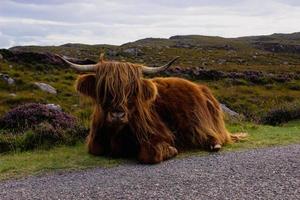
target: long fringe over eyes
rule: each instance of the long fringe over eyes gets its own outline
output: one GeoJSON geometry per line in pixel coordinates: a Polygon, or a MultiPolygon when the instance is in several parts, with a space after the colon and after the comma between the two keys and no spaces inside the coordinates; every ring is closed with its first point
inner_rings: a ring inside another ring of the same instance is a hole
{"type": "MultiPolygon", "coordinates": [[[[99,62],[96,73],[96,102],[102,106],[119,107],[123,108],[127,112],[129,111],[126,110],[128,103],[128,99],[133,96],[135,100],[134,105],[134,113],[131,117],[129,124],[134,131],[136,135],[139,142],[149,142],[151,135],[159,134],[156,129],[155,131],[153,126],[155,118],[151,109],[151,102],[145,101],[143,92],[145,84],[143,88],[142,68],[138,65],[130,63],[124,62],[99,62]]],[[[154,91],[156,96],[156,90],[154,91]]]]}

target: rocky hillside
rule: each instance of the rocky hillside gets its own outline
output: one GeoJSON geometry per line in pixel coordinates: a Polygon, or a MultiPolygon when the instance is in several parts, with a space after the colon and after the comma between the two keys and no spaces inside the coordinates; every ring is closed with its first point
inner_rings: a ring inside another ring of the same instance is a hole
{"type": "Polygon", "coordinates": [[[274,34],[266,36],[260,36],[233,38],[227,38],[195,35],[177,36],[173,36],[168,39],[156,38],[148,38],[124,44],[120,46],[105,45],[66,44],[59,46],[31,46],[13,47],[8,50],[15,52],[18,51],[27,52],[58,53],[72,57],[86,59],[97,60],[100,52],[105,52],[108,59],[123,60],[127,60],[135,62],[144,63],[151,65],[158,65],[163,63],[175,56],[181,56],[179,65],[185,67],[204,67],[210,69],[220,69],[224,71],[232,71],[255,70],[277,72],[280,68],[280,71],[300,71],[300,33],[295,33],[291,34],[274,34]]]}
{"type": "Polygon", "coordinates": [[[100,52],[104,52],[107,59],[132,61],[152,66],[161,65],[176,56],[181,57],[174,67],[159,75],[184,77],[210,86],[219,100],[230,108],[245,115],[249,119],[258,121],[267,112],[275,108],[280,108],[300,100],[300,32],[292,34],[274,34],[270,35],[234,38],[227,38],[195,35],[173,36],[167,39],[159,38],[147,38],[117,46],[108,45],[65,44],[60,46],[19,46],[0,50],[0,115],[9,109],[24,102],[58,103],[64,109],[82,118],[87,118],[89,112],[79,99],[73,88],[76,74],[72,71],[53,54],[57,53],[68,56],[74,62],[85,64],[96,62],[100,52]]]}

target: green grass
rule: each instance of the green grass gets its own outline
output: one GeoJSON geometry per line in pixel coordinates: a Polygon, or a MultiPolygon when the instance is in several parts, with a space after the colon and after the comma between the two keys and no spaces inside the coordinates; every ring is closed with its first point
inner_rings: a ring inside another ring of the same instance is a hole
{"type": "MultiPolygon", "coordinates": [[[[50,150],[38,150],[25,152],[4,154],[0,156],[0,180],[39,174],[47,172],[63,170],[77,170],[95,167],[112,167],[124,163],[129,162],[129,160],[113,159],[102,157],[96,157],[88,154],[86,150],[85,145],[80,143],[74,146],[64,146],[56,147],[50,150]]],[[[265,126],[251,124],[247,123],[231,125],[228,128],[233,132],[246,132],[250,135],[245,141],[233,144],[227,145],[223,148],[222,152],[233,151],[282,145],[300,143],[300,120],[291,122],[279,127],[265,126]]],[[[194,151],[184,152],[177,157],[181,158],[193,155],[201,156],[210,154],[205,151],[196,150],[194,151]]]]}
{"type": "Polygon", "coordinates": [[[66,146],[56,147],[50,150],[39,150],[23,152],[16,153],[12,153],[4,154],[0,156],[0,180],[11,178],[16,178],[25,176],[30,175],[35,175],[51,171],[66,170],[74,170],[85,169],[91,167],[110,167],[115,166],[123,162],[122,160],[105,158],[103,157],[96,157],[88,154],[84,144],[80,143],[74,146],[66,146]]]}
{"type": "MultiPolygon", "coordinates": [[[[227,152],[234,151],[251,149],[267,147],[278,146],[293,144],[300,144],[300,120],[296,120],[298,121],[293,121],[285,124],[281,126],[276,126],[258,125],[249,123],[245,123],[231,124],[228,128],[232,133],[239,132],[245,132],[249,134],[246,139],[237,143],[228,144],[223,148],[221,152],[227,152]]],[[[194,151],[185,152],[178,157],[185,157],[193,155],[200,156],[210,154],[206,151],[192,150],[194,151]]]]}
{"type": "Polygon", "coordinates": [[[249,134],[247,140],[237,143],[231,144],[226,146],[224,150],[229,151],[239,149],[248,149],[266,147],[281,145],[286,145],[296,143],[300,143],[300,120],[294,121],[288,123],[281,126],[273,126],[248,124],[234,125],[230,126],[229,128],[231,132],[246,132],[249,134]]]}

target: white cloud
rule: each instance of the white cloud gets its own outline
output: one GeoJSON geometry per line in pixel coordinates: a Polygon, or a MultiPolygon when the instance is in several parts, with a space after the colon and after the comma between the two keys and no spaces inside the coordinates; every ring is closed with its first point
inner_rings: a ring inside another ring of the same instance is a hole
{"type": "Polygon", "coordinates": [[[218,36],[232,37],[249,35],[268,34],[275,32],[293,32],[300,31],[300,5],[297,1],[269,0],[262,1],[258,0],[230,0],[226,1],[220,0],[211,1],[207,0],[188,0],[184,1],[176,0],[154,0],[150,1],[142,0],[128,0],[110,1],[98,0],[66,1],[51,0],[53,1],[23,0],[2,0],[0,6],[0,25],[1,29],[0,40],[0,47],[9,47],[13,45],[35,44],[40,45],[56,45],[70,42],[96,44],[102,43],[119,44],[147,37],[168,37],[173,35],[186,34],[219,35],[218,36]]]}

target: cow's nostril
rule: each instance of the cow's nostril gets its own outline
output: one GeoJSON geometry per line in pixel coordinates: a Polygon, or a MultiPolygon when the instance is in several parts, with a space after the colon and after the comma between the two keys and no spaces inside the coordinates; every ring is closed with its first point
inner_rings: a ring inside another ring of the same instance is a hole
{"type": "Polygon", "coordinates": [[[111,115],[112,113],[112,117],[117,118],[122,118],[126,115],[125,114],[124,112],[112,112],[111,115]]]}
{"type": "Polygon", "coordinates": [[[126,115],[125,114],[124,112],[121,112],[117,114],[120,116],[118,117],[122,118],[126,115]]]}

